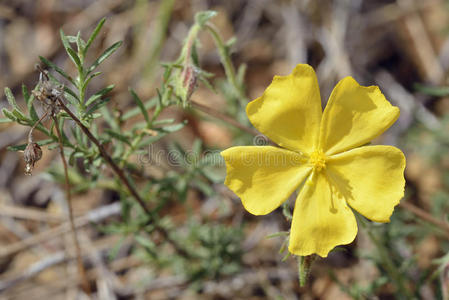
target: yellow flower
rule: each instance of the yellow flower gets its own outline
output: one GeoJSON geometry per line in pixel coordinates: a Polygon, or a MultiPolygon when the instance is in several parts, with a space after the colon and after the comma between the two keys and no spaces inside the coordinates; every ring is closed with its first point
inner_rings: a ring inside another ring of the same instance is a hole
{"type": "Polygon", "coordinates": [[[221,153],[225,160],[227,168],[226,185],[239,196],[246,210],[255,215],[265,215],[277,208],[297,189],[301,187],[296,200],[290,235],[289,252],[302,256],[317,254],[325,258],[335,246],[352,243],[357,233],[357,224],[353,213],[348,205],[369,219],[378,222],[388,222],[394,208],[403,196],[405,181],[404,177],[405,157],[399,149],[391,146],[364,146],[391,126],[399,117],[399,109],[391,105],[376,86],[362,87],[351,77],[344,78],[335,86],[324,112],[322,112],[319,88],[314,70],[308,65],[298,65],[289,76],[276,76],[261,97],[249,103],[246,109],[247,115],[254,126],[282,148],[267,146],[242,146],[229,148],[221,153]]]}

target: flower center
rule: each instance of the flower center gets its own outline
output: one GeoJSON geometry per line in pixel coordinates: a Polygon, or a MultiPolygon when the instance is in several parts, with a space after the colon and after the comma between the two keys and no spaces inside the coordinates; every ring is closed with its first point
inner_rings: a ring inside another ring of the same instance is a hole
{"type": "Polygon", "coordinates": [[[320,171],[326,167],[326,160],[327,158],[325,154],[320,150],[314,150],[316,151],[312,152],[309,158],[309,164],[312,166],[314,170],[319,171],[320,171]]]}

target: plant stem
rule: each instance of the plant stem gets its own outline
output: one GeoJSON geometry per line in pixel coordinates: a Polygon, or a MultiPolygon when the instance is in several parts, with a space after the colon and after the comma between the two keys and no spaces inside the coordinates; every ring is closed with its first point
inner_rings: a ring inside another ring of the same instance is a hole
{"type": "Polygon", "coordinates": [[[56,117],[52,116],[54,122],[57,135],[58,139],[58,143],[60,151],[60,155],[63,163],[65,179],[65,189],[68,206],[69,218],[72,235],[75,248],[78,270],[81,279],[83,290],[88,294],[90,294],[90,288],[83,262],[81,252],[79,241],[77,235],[74,219],[71,194],[71,189],[69,179],[67,162],[65,158],[64,152],[64,148],[62,142],[62,135],[60,131],[56,117]]]}
{"type": "MultiPolygon", "coordinates": [[[[133,186],[129,180],[126,176],[124,172],[113,160],[106,151],[101,143],[93,135],[70,110],[64,103],[61,98],[58,98],[58,103],[61,107],[77,124],[79,126],[89,139],[92,142],[99,148],[100,154],[106,162],[106,163],[110,165],[113,170],[119,178],[127,188],[130,194],[134,197],[137,202],[148,216],[150,216],[152,220],[156,220],[154,214],[146,205],[144,201],[133,186]]],[[[161,234],[165,240],[169,242],[178,253],[186,258],[192,258],[193,254],[189,253],[184,249],[174,240],[170,236],[167,230],[155,222],[151,225],[161,234]]]]}
{"type": "Polygon", "coordinates": [[[253,129],[243,125],[229,116],[226,115],[214,109],[204,105],[192,99],[191,98],[191,103],[193,107],[205,113],[223,121],[240,129],[252,135],[259,135],[260,133],[253,129]]]}
{"type": "Polygon", "coordinates": [[[437,219],[430,214],[424,210],[410,203],[406,202],[401,202],[400,205],[403,208],[407,210],[423,220],[433,224],[437,226],[439,228],[444,231],[445,235],[449,238],[449,223],[445,222],[441,220],[437,219]]]}
{"type": "Polygon", "coordinates": [[[230,83],[234,89],[237,97],[243,103],[247,103],[247,98],[244,93],[242,87],[238,81],[236,75],[235,70],[225,45],[217,29],[211,24],[207,23],[204,27],[210,32],[213,38],[218,49],[222,64],[225,70],[226,75],[230,83]]]}
{"type": "Polygon", "coordinates": [[[356,216],[359,221],[358,223],[362,225],[362,227],[366,229],[369,237],[376,247],[379,253],[380,258],[383,264],[382,264],[389,276],[396,282],[399,293],[407,299],[416,299],[412,293],[406,285],[404,281],[404,278],[397,269],[397,267],[388,252],[385,246],[376,236],[373,232],[369,225],[367,225],[361,217],[356,214],[356,216]]]}

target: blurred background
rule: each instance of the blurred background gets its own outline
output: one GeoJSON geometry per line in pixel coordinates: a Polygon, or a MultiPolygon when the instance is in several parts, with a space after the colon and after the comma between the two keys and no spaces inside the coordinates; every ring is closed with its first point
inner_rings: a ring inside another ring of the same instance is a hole
{"type": "MultiPolygon", "coordinates": [[[[163,71],[161,62],[177,59],[196,12],[214,9],[218,14],[211,21],[226,40],[236,37],[232,48],[232,60],[236,66],[246,64],[245,86],[247,98],[251,100],[261,95],[275,75],[286,75],[299,63],[310,63],[316,70],[324,105],[334,85],[342,78],[351,74],[361,85],[378,85],[389,100],[401,109],[401,116],[391,129],[375,142],[399,146],[407,156],[405,202],[411,203],[441,223],[436,226],[402,207],[397,207],[390,223],[377,229],[404,283],[420,299],[449,299],[443,295],[449,290],[449,227],[447,221],[449,210],[449,90],[446,86],[449,63],[449,2],[442,0],[316,0],[259,0],[237,1],[192,0],[188,1],[114,0],[0,0],[0,90],[10,87],[20,106],[26,107],[21,94],[22,82],[31,90],[40,78],[34,67],[42,55],[73,75],[76,70],[67,57],[59,37],[59,28],[74,36],[79,30],[86,39],[102,17],[106,17],[106,22],[86,59],[92,59],[114,42],[123,40],[123,45],[99,68],[104,74],[92,81],[92,89],[98,90],[110,84],[115,84],[108,107],[118,113],[129,110],[135,105],[128,91],[131,86],[143,100],[153,97],[160,85],[163,71]]],[[[288,229],[289,225],[279,210],[265,217],[257,217],[245,212],[239,199],[222,185],[224,174],[223,165],[219,166],[215,182],[206,181],[210,193],[192,183],[186,190],[186,202],[196,221],[202,224],[221,224],[231,230],[231,244],[239,249],[237,257],[224,264],[233,267],[227,272],[217,270],[193,284],[174,268],[162,268],[147,258],[127,235],[103,230],[111,223],[120,221],[120,203],[117,194],[105,187],[85,190],[74,195],[74,211],[93,293],[89,296],[80,291],[75,262],[66,253],[70,240],[63,189],[48,169],[61,168],[57,150],[44,149],[43,159],[37,163],[32,177],[24,175],[23,153],[8,151],[5,147],[25,143],[28,128],[14,123],[1,123],[0,128],[0,299],[187,299],[398,299],[398,289],[383,265],[375,246],[362,229],[354,243],[314,263],[307,286],[299,288],[296,260],[291,257],[282,263],[281,238],[266,239],[269,234],[288,229]]],[[[210,149],[219,151],[238,143],[236,129],[207,114],[172,106],[165,114],[177,120],[188,120],[188,124],[180,131],[159,141],[157,149],[166,149],[173,141],[190,150],[199,139],[204,151],[210,149]]],[[[199,53],[201,67],[214,75],[211,81],[218,86],[225,76],[217,50],[209,35],[201,34],[199,53]]],[[[227,114],[227,99],[219,90],[215,93],[200,83],[192,99],[227,114]]],[[[187,214],[184,202],[172,206],[164,212],[182,223],[187,214]]],[[[1,96],[0,107],[9,107],[6,97],[1,96]]],[[[153,168],[147,163],[145,169],[153,168]]]]}

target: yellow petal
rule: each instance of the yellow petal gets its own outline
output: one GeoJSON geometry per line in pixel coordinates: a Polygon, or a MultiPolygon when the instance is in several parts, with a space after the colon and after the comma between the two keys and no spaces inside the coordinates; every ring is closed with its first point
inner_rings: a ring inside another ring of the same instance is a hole
{"type": "Polygon", "coordinates": [[[339,190],[344,196],[349,205],[367,218],[377,222],[388,222],[395,206],[397,205],[404,194],[405,178],[404,180],[405,158],[402,152],[397,148],[390,146],[367,146],[358,148],[330,157],[327,162],[327,171],[332,181],[337,185],[339,190]]]}
{"type": "Polygon", "coordinates": [[[267,136],[277,144],[284,148],[295,150],[299,150],[305,153],[309,153],[317,142],[322,112],[319,88],[314,70],[308,65],[299,63],[290,75],[286,76],[275,76],[272,82],[265,91],[262,96],[249,103],[246,108],[247,114],[251,122],[259,131],[267,136]]]}
{"type": "Polygon", "coordinates": [[[321,149],[328,155],[339,153],[365,144],[381,134],[393,124],[399,116],[399,109],[391,105],[386,99],[377,86],[364,87],[359,85],[352,77],[346,77],[337,84],[332,93],[324,112],[321,125],[320,138],[321,149]]]}
{"type": "Polygon", "coordinates": [[[220,153],[226,161],[227,173],[225,183],[233,192],[241,198],[243,205],[247,211],[255,215],[263,215],[269,213],[278,207],[290,196],[306,177],[310,171],[310,167],[306,165],[304,157],[297,153],[289,150],[268,146],[243,146],[230,148],[220,153]]]}
{"type": "Polygon", "coordinates": [[[357,225],[354,214],[346,204],[345,200],[336,192],[334,187],[329,183],[323,172],[315,174],[312,186],[306,183],[298,196],[294,209],[289,246],[289,251],[295,255],[304,256],[316,253],[322,257],[326,257],[329,251],[338,245],[350,244],[354,239],[357,233],[357,225]]]}

